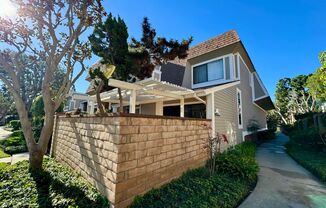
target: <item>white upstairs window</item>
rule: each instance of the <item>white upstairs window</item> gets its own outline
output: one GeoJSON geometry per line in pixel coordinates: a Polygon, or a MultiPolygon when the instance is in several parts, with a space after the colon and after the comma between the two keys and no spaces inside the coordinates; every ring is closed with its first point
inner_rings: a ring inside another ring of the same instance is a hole
{"type": "Polygon", "coordinates": [[[197,64],[192,67],[192,84],[193,88],[203,87],[213,85],[224,83],[234,79],[233,60],[232,56],[231,55],[227,55],[222,57],[221,57],[197,64]]]}

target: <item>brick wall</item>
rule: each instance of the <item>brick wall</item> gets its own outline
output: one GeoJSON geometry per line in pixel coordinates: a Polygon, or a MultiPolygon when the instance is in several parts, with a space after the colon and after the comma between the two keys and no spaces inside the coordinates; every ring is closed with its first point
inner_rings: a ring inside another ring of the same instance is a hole
{"type": "Polygon", "coordinates": [[[115,207],[125,207],[132,202],[133,198],[163,184],[168,182],[174,178],[179,176],[188,169],[198,167],[204,165],[207,158],[207,155],[203,148],[205,140],[208,136],[208,130],[204,125],[210,125],[210,120],[147,116],[125,115],[115,115],[108,117],[73,117],[57,116],[56,123],[53,135],[52,154],[58,161],[65,163],[95,186],[100,192],[108,198],[115,207]]]}

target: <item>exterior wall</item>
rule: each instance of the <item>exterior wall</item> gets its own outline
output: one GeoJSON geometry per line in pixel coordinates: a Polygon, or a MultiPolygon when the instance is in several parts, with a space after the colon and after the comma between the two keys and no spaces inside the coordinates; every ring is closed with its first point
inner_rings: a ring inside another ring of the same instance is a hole
{"type": "MultiPolygon", "coordinates": [[[[237,108],[236,91],[236,87],[231,87],[217,92],[216,91],[214,97],[215,99],[214,104],[215,102],[215,108],[219,109],[220,115],[221,116],[216,116],[215,119],[215,131],[221,134],[225,134],[227,137],[230,145],[234,145],[242,142],[242,131],[238,127],[237,108]]],[[[226,148],[228,146],[224,143],[222,147],[226,148]]]]}
{"type": "Polygon", "coordinates": [[[192,70],[191,66],[205,61],[231,53],[236,49],[237,45],[238,44],[234,44],[229,46],[228,46],[215,51],[210,52],[197,57],[191,59],[187,61],[185,70],[184,75],[183,85],[181,86],[191,89],[192,84],[191,75],[191,70],[192,70]]]}
{"type": "MultiPolygon", "coordinates": [[[[261,129],[266,128],[266,112],[259,107],[253,103],[253,98],[252,89],[250,85],[250,73],[243,61],[242,61],[240,57],[240,84],[220,91],[215,92],[215,108],[219,109],[221,116],[215,117],[215,121],[216,131],[223,134],[227,135],[229,141],[229,145],[234,145],[243,142],[243,137],[247,132],[247,128],[250,123],[250,120],[257,120],[261,129]],[[242,112],[243,128],[239,129],[238,123],[237,100],[237,88],[241,90],[242,104],[242,112]]],[[[224,148],[228,147],[224,143],[224,148]]]]}
{"type": "Polygon", "coordinates": [[[253,76],[254,85],[255,97],[256,98],[258,98],[266,95],[256,76],[253,76]]]}
{"type": "Polygon", "coordinates": [[[148,104],[142,104],[140,107],[141,110],[140,111],[141,113],[139,114],[148,115],[155,115],[156,111],[156,108],[155,103],[152,103],[148,104]]]}
{"type": "Polygon", "coordinates": [[[259,107],[255,104],[253,102],[253,98],[252,89],[250,85],[250,75],[248,70],[244,62],[243,62],[240,57],[240,76],[241,82],[239,88],[241,90],[242,94],[242,99],[243,119],[243,130],[247,132],[247,127],[250,123],[250,120],[257,120],[261,129],[266,128],[266,112],[259,107]]]}
{"type": "Polygon", "coordinates": [[[177,118],[158,116],[152,116],[120,115],[122,116],[100,117],[57,117],[54,129],[51,153],[57,160],[67,165],[90,182],[104,195],[108,198],[115,207],[125,207],[130,204],[135,196],[142,194],[155,187],[158,187],[181,175],[186,170],[204,165],[207,158],[207,153],[203,150],[204,143],[208,137],[209,132],[206,126],[210,126],[210,121],[202,119],[193,119],[177,118]]]}

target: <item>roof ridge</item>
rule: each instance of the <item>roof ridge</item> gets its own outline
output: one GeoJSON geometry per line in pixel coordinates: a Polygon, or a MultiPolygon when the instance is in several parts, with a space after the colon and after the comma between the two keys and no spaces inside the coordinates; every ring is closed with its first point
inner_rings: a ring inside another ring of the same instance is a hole
{"type": "Polygon", "coordinates": [[[189,48],[189,50],[207,42],[214,40],[218,38],[220,38],[226,35],[230,34],[234,35],[238,40],[239,38],[239,41],[236,42],[239,42],[240,41],[240,38],[236,30],[234,29],[232,29],[230,30],[215,36],[209,39],[199,43],[189,48]]]}

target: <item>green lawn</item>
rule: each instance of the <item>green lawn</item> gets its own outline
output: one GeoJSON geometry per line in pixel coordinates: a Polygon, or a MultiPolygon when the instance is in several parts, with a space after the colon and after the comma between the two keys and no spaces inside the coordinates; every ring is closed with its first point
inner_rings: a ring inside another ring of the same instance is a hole
{"type": "Polygon", "coordinates": [[[44,171],[32,174],[29,170],[29,165],[27,161],[22,162],[2,168],[0,168],[0,201],[1,207],[36,207],[34,208],[43,207],[77,207],[81,208],[92,207],[107,208],[109,205],[108,200],[97,192],[94,188],[83,179],[74,174],[66,167],[56,162],[52,159],[45,159],[44,164],[43,162],[44,171]]]}
{"type": "Polygon", "coordinates": [[[10,155],[5,153],[6,152],[2,152],[4,151],[0,148],[0,158],[3,158],[10,157],[10,155]]]}
{"type": "Polygon", "coordinates": [[[287,145],[287,150],[290,156],[291,156],[299,163],[304,167],[310,171],[324,182],[326,183],[326,152],[321,152],[303,145],[298,145],[297,143],[291,142],[287,145]]]}
{"type": "Polygon", "coordinates": [[[217,161],[216,173],[210,176],[208,168],[204,167],[188,171],[180,177],[165,185],[158,189],[154,189],[150,191],[143,196],[137,196],[130,208],[155,208],[166,207],[175,208],[200,207],[205,208],[216,207],[235,207],[254,189],[256,182],[258,170],[258,166],[254,158],[255,154],[255,145],[246,143],[246,144],[239,145],[234,149],[219,155],[217,161]]]}
{"type": "Polygon", "coordinates": [[[8,166],[10,166],[6,163],[0,162],[0,170],[2,170],[8,166]]]}

